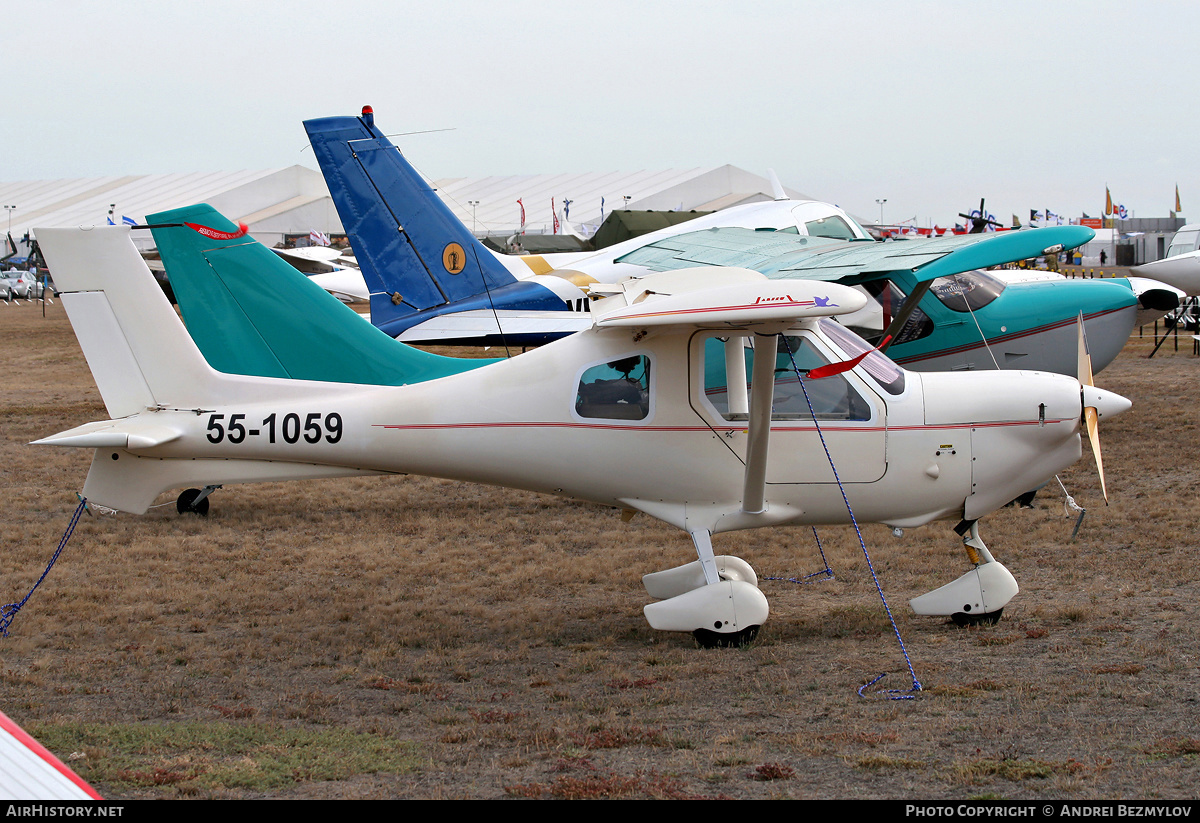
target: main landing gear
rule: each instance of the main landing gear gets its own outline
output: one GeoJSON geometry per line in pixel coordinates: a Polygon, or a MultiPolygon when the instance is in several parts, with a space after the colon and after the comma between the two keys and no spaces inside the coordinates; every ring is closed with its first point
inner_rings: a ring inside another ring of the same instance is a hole
{"type": "Polygon", "coordinates": [[[757,587],[757,576],[747,561],[731,556],[713,556],[710,534],[707,530],[691,532],[700,559],[679,567],[645,575],[643,583],[649,595],[660,601],[644,606],[644,613],[652,628],[664,631],[692,632],[697,642],[704,648],[741,647],[753,641],[769,612],[766,598],[757,587]]]}
{"type": "Polygon", "coordinates": [[[955,529],[963,538],[964,547],[974,568],[955,581],[909,601],[916,614],[949,616],[958,626],[993,625],[999,621],[1004,607],[1020,591],[1015,579],[1003,564],[996,562],[979,536],[977,521],[961,521],[955,529]]]}

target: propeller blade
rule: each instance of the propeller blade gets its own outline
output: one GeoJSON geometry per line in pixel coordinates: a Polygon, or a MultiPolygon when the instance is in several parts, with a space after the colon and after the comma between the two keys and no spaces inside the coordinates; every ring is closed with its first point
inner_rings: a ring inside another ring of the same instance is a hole
{"type": "Polygon", "coordinates": [[[1113,393],[1096,389],[1082,313],[1081,311],[1078,320],[1078,379],[1081,385],[1083,420],[1095,459],[1102,492],[1106,505],[1108,501],[1098,429],[1098,421],[1101,414],[1108,416],[1116,416],[1129,408],[1131,404],[1127,399],[1113,393]]]}
{"type": "Polygon", "coordinates": [[[1084,417],[1089,438],[1094,456],[1103,496],[1107,506],[1108,502],[1098,431],[1098,419],[1097,410],[1093,407],[1084,407],[1084,417]]]}
{"type": "Polygon", "coordinates": [[[1078,355],[1077,376],[1082,385],[1094,386],[1094,379],[1082,312],[1080,312],[1077,323],[1078,329],[1078,355]]]}
{"type": "MultiPolygon", "coordinates": [[[[1083,386],[1094,387],[1094,378],[1082,312],[1080,312],[1078,319],[1078,349],[1077,374],[1086,403],[1086,394],[1083,390],[1083,386]]],[[[1108,503],[1098,432],[1098,415],[1095,407],[1083,405],[1083,418],[1096,463],[1104,500],[1108,503]]]]}

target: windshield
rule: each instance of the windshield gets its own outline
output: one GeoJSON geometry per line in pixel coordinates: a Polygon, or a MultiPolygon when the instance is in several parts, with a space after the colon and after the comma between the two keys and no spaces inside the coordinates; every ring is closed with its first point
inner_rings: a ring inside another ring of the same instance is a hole
{"type": "Polygon", "coordinates": [[[848,357],[852,358],[869,351],[859,365],[890,394],[897,395],[904,391],[905,381],[905,371],[883,353],[873,349],[866,341],[832,319],[826,318],[820,321],[820,328],[848,357]]]}
{"type": "Polygon", "coordinates": [[[1195,250],[1198,236],[1200,236],[1200,229],[1191,229],[1193,230],[1178,231],[1172,240],[1167,253],[1167,258],[1191,252],[1195,250]]]}

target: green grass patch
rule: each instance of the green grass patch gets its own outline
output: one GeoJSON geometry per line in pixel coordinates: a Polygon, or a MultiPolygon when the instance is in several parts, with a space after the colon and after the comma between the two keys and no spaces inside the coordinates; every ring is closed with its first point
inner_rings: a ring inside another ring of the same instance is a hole
{"type": "Polygon", "coordinates": [[[215,721],[174,724],[30,724],[30,731],[51,750],[61,754],[82,751],[87,757],[71,760],[72,767],[86,780],[113,788],[175,785],[185,793],[222,788],[269,791],[306,781],[337,780],[359,774],[411,772],[419,768],[418,750],[412,742],[344,729],[309,729],[260,724],[238,724],[215,721]]]}
{"type": "Polygon", "coordinates": [[[1054,764],[1036,760],[1006,759],[978,759],[954,768],[962,781],[971,784],[985,779],[997,777],[1016,782],[1028,779],[1046,779],[1057,771],[1069,771],[1069,769],[1054,764]]]}

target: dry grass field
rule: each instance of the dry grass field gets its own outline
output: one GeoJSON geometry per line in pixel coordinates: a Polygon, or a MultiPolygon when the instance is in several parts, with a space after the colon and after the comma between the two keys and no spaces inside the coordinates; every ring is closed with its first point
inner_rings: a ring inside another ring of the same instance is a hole
{"type": "MultiPolygon", "coordinates": [[[[1023,586],[998,626],[968,629],[911,614],[905,601],[965,572],[965,556],[948,522],[893,535],[881,526],[864,529],[868,548],[923,689],[915,700],[859,697],[858,687],[886,672],[881,688],[908,689],[912,681],[852,531],[836,527],[820,532],[837,578],[809,585],[764,581],[773,612],[755,645],[741,650],[700,650],[690,636],[653,633],[642,618],[641,574],[695,559],[687,536],[640,517],[625,525],[614,511],[521,492],[422,478],[376,478],[229,487],[214,494],[209,518],[176,515],[172,495],[148,515],[85,516],[56,566],[0,641],[0,706],[110,798],[1195,798],[1200,780],[1200,639],[1194,514],[1200,475],[1200,364],[1187,337],[1147,361],[1151,341],[1134,339],[1097,381],[1133,399],[1134,409],[1102,430],[1112,505],[1103,507],[1090,456],[1061,477],[1088,514],[1075,541],[1057,485],[1041,491],[1032,510],[1004,509],[982,521],[983,538],[1023,586]]],[[[26,445],[32,440],[105,414],[62,307],[0,306],[5,371],[0,390],[0,472],[5,516],[0,543],[0,602],[19,600],[42,573],[76,505],[91,453],[26,445]]],[[[763,576],[800,576],[822,567],[809,530],[778,529],[717,536],[717,551],[741,555],[763,576]]]]}

